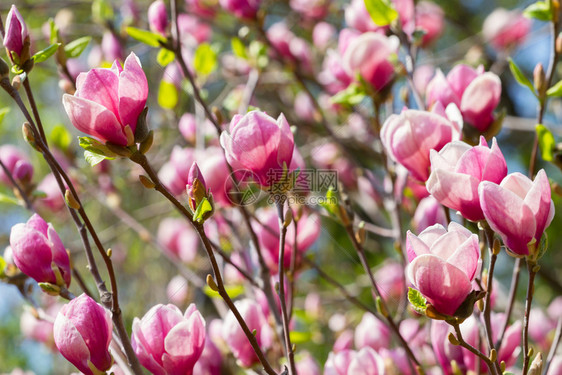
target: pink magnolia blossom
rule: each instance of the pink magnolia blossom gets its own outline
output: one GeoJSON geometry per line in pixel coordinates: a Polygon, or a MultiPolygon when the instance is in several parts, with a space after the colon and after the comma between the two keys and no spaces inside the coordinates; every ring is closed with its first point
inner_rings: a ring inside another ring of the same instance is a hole
{"type": "Polygon", "coordinates": [[[133,322],[133,330],[131,344],[141,364],[153,374],[158,375],[172,375],[181,374],[192,375],[195,364],[203,352],[205,343],[205,321],[194,304],[190,305],[183,315],[175,305],[170,304],[166,305],[159,304],[151,308],[142,319],[135,318],[133,322]]]}
{"type": "MultiPolygon", "coordinates": [[[[249,367],[258,362],[258,358],[253,349],[247,337],[240,326],[233,313],[229,311],[222,324],[222,336],[234,356],[241,367],[249,367]]],[[[267,321],[267,319],[258,303],[249,299],[245,299],[234,302],[242,317],[247,324],[250,331],[256,331],[256,340],[261,349],[269,348],[272,344],[273,336],[273,332],[267,321]]]]}
{"type": "Polygon", "coordinates": [[[178,15],[178,26],[182,40],[182,42],[188,46],[195,47],[199,44],[210,40],[212,35],[212,29],[210,25],[204,22],[200,21],[199,18],[189,14],[182,13],[178,15]]]}
{"type": "MultiPolygon", "coordinates": [[[[381,27],[375,24],[367,10],[363,0],[352,0],[345,10],[345,21],[347,26],[355,29],[361,32],[378,31],[382,31],[387,27],[381,27]]],[[[404,30],[409,34],[413,31],[413,26],[414,2],[411,0],[392,0],[392,5],[398,12],[401,25],[404,30]]]]}
{"type": "Polygon", "coordinates": [[[372,314],[370,313],[365,313],[361,321],[355,330],[354,342],[357,349],[361,349],[367,347],[369,347],[377,351],[382,348],[390,346],[391,332],[388,326],[372,314]]]}
{"type": "Polygon", "coordinates": [[[222,355],[221,351],[219,349],[213,342],[209,337],[205,341],[204,349],[202,353],[193,370],[193,375],[221,375],[222,355]]]}
{"type": "Polygon", "coordinates": [[[302,356],[296,363],[296,369],[298,374],[315,375],[320,375],[321,373],[319,365],[312,355],[307,352],[303,353],[298,353],[302,356]]]}
{"type": "Polygon", "coordinates": [[[171,279],[166,288],[166,294],[169,301],[178,306],[183,306],[187,299],[189,291],[188,281],[181,275],[176,275],[171,279]]]}
{"type": "Polygon", "coordinates": [[[119,61],[123,61],[123,50],[120,41],[114,33],[110,31],[106,31],[103,36],[101,46],[105,62],[106,61],[113,61],[117,60],[119,61]]]}
{"type": "Polygon", "coordinates": [[[86,73],[81,73],[77,79],[77,89],[74,95],[63,94],[63,104],[72,123],[77,129],[98,139],[103,142],[109,142],[123,146],[129,145],[124,128],[128,125],[134,134],[139,116],[144,109],[148,93],[147,79],[135,54],[131,53],[125,61],[124,67],[116,60],[110,69],[100,68],[93,69],[86,73]]]}
{"type": "Polygon", "coordinates": [[[403,276],[404,270],[401,264],[392,260],[386,260],[375,272],[375,278],[379,287],[382,296],[388,304],[389,303],[398,304],[405,291],[405,288],[403,276]]]}
{"type": "Polygon", "coordinates": [[[351,39],[343,55],[343,66],[349,76],[354,77],[358,74],[369,83],[377,90],[381,90],[393,79],[394,73],[394,66],[390,61],[390,57],[397,52],[398,44],[397,39],[389,37],[379,33],[371,32],[367,32],[351,39]]]}
{"type": "Polygon", "coordinates": [[[54,327],[54,341],[61,354],[79,370],[86,375],[94,375],[107,370],[112,366],[113,360],[108,350],[112,337],[112,328],[111,313],[84,293],[62,307],[55,320],[54,327]]]}
{"type": "Polygon", "coordinates": [[[169,23],[167,11],[166,6],[163,0],[156,0],[149,6],[148,11],[148,21],[151,31],[164,35],[166,35],[168,24],[169,23]]]}
{"type": "MultiPolygon", "coordinates": [[[[508,368],[513,365],[516,361],[521,349],[519,346],[521,341],[522,327],[521,321],[517,321],[507,327],[500,349],[498,351],[498,362],[505,362],[508,368]]],[[[481,325],[474,316],[469,316],[460,326],[462,335],[466,342],[474,347],[480,347],[481,351],[485,352],[487,345],[485,341],[479,337],[481,325]]],[[[467,370],[475,372],[479,365],[481,375],[488,373],[486,364],[483,361],[478,365],[479,358],[469,351],[463,348],[462,350],[463,356],[463,362],[467,370]]],[[[492,313],[491,321],[492,334],[494,343],[499,337],[499,333],[502,328],[505,315],[492,313]]]]}
{"type": "Polygon", "coordinates": [[[437,114],[418,110],[403,110],[400,115],[391,115],[385,122],[381,130],[381,140],[387,152],[391,158],[406,168],[414,178],[420,181],[425,181],[429,178],[430,157],[430,150],[440,151],[448,143],[454,140],[458,140],[460,136],[460,130],[457,124],[437,114]]]}
{"type": "Polygon", "coordinates": [[[483,181],[479,187],[479,197],[484,215],[491,228],[500,235],[505,245],[514,253],[518,255],[529,255],[529,245],[538,246],[544,231],[550,224],[554,215],[554,206],[551,199],[551,192],[549,180],[544,170],[540,170],[533,181],[521,173],[513,173],[506,176],[499,185],[493,182],[483,181]]]}
{"type": "Polygon", "coordinates": [[[415,5],[415,23],[416,29],[424,31],[425,33],[422,38],[422,46],[427,46],[437,39],[441,34],[444,27],[444,12],[437,4],[427,1],[421,1],[415,5]]]}
{"type": "Polygon", "coordinates": [[[216,14],[218,6],[218,0],[185,0],[186,7],[189,12],[201,17],[213,18],[216,14]]]}
{"type": "Polygon", "coordinates": [[[195,155],[192,148],[182,148],[179,146],[174,146],[170,156],[170,160],[162,166],[158,174],[159,177],[162,182],[171,193],[175,195],[180,195],[185,192],[189,170],[195,160],[195,155]]]}
{"type": "Polygon", "coordinates": [[[451,361],[455,361],[462,373],[466,373],[466,367],[463,360],[463,352],[461,347],[451,344],[447,337],[448,337],[449,333],[454,333],[452,326],[444,321],[438,320],[431,320],[430,339],[434,354],[444,374],[445,375],[453,375],[453,370],[451,365],[451,361]]]}
{"type": "Polygon", "coordinates": [[[220,137],[221,146],[225,149],[227,160],[234,169],[245,169],[252,172],[258,183],[264,187],[269,187],[278,182],[283,173],[284,166],[289,167],[292,159],[294,144],[293,136],[288,122],[282,113],[276,120],[261,111],[251,111],[244,115],[235,115],[230,123],[229,132],[223,132],[220,137]]]}
{"type": "Polygon", "coordinates": [[[278,22],[271,26],[267,31],[267,35],[268,39],[277,52],[284,58],[296,63],[298,63],[301,69],[310,70],[311,60],[312,60],[311,49],[307,42],[303,39],[296,36],[287,26],[284,22],[278,22]]]}
{"type": "MultiPolygon", "coordinates": [[[[258,210],[256,215],[262,225],[257,226],[255,230],[266,262],[272,271],[277,271],[279,259],[279,231],[278,216],[276,210],[267,208],[258,210]]],[[[297,223],[297,265],[305,251],[310,248],[319,236],[321,227],[320,219],[317,215],[304,212],[297,223]]],[[[289,267],[294,247],[294,225],[290,225],[287,229],[284,254],[284,264],[286,268],[289,267]]]]}
{"type": "MultiPolygon", "coordinates": [[[[54,321],[47,319],[40,319],[28,309],[25,309],[21,315],[20,324],[20,329],[23,335],[26,337],[36,341],[42,343],[51,349],[55,349],[53,334],[54,321]]],[[[46,315],[51,319],[55,318],[63,305],[58,303],[56,303],[46,308],[46,315]]]]}
{"type": "Polygon", "coordinates": [[[34,214],[25,224],[21,223],[12,227],[10,238],[10,245],[12,249],[12,254],[14,262],[21,271],[38,282],[45,282],[61,286],[69,287],[71,280],[71,273],[69,257],[63,244],[51,223],[45,222],[38,214],[34,214]]]}
{"type": "Polygon", "coordinates": [[[331,24],[327,22],[318,22],[314,27],[312,35],[313,45],[317,48],[321,50],[325,49],[332,40],[334,39],[337,32],[336,28],[331,24]]]}
{"type": "Polygon", "coordinates": [[[196,256],[199,240],[197,233],[194,230],[184,219],[176,218],[164,218],[161,222],[158,228],[157,236],[158,240],[165,248],[167,250],[184,262],[188,263],[192,261],[196,256]]]}
{"type": "MultiPolygon", "coordinates": [[[[15,146],[8,144],[0,146],[0,160],[16,181],[27,183],[31,181],[33,174],[33,167],[28,158],[20,149],[15,146]]],[[[1,182],[7,185],[11,185],[11,181],[3,168],[0,167],[0,182],[1,182]]]]}
{"type": "Polygon", "coordinates": [[[221,7],[225,10],[231,13],[237,17],[243,19],[251,19],[255,18],[259,9],[261,4],[261,0],[219,0],[221,7]]]}
{"type": "Polygon", "coordinates": [[[492,123],[494,119],[493,112],[499,103],[501,94],[501,82],[498,76],[490,72],[484,72],[482,66],[476,70],[464,64],[459,64],[452,69],[446,76],[439,70],[428,85],[426,91],[426,99],[428,106],[432,106],[439,101],[444,107],[453,102],[460,110],[465,121],[483,133],[492,123]]]}
{"type": "Polygon", "coordinates": [[[481,137],[479,146],[472,147],[461,141],[455,141],[448,144],[439,151],[431,150],[430,157],[432,170],[426,186],[433,197],[445,206],[460,212],[467,219],[473,221],[484,220],[484,215],[480,206],[480,201],[478,193],[478,187],[481,181],[490,181],[498,185],[507,174],[507,163],[494,137],[491,148],[489,148],[484,137],[481,137]]]}
{"type": "Polygon", "coordinates": [[[529,33],[532,25],[532,21],[524,16],[520,11],[516,10],[511,11],[501,8],[497,8],[491,13],[487,17],[484,22],[482,31],[485,39],[489,41],[493,47],[499,50],[504,50],[517,45],[523,42],[529,33]]]}
{"type": "Polygon", "coordinates": [[[304,17],[308,19],[315,20],[324,18],[327,14],[330,3],[330,0],[291,0],[289,3],[292,9],[300,14],[304,17]]]}
{"type": "Polygon", "coordinates": [[[213,200],[218,203],[224,206],[232,206],[232,201],[228,195],[233,185],[233,181],[230,174],[223,150],[218,147],[209,147],[195,154],[202,174],[205,176],[206,185],[213,195],[213,200]]]}
{"type": "Polygon", "coordinates": [[[458,308],[472,290],[472,282],[479,264],[480,252],[478,236],[459,224],[451,222],[447,229],[439,224],[429,227],[417,236],[408,231],[406,245],[408,259],[410,263],[407,269],[408,278],[413,285],[435,308],[438,312],[452,316],[458,308]]]}
{"type": "MultiPolygon", "coordinates": [[[[30,56],[23,56],[25,52],[24,48],[26,43],[29,43],[29,31],[25,22],[25,21],[15,5],[12,5],[6,19],[3,43],[8,53],[8,56],[12,62],[21,63],[26,62],[17,60],[29,58],[30,56]],[[15,61],[12,54],[15,54],[17,59],[15,61]]],[[[26,52],[29,55],[29,51],[26,52]]]]}
{"type": "Polygon", "coordinates": [[[346,350],[336,353],[331,352],[325,365],[323,375],[381,375],[385,373],[384,362],[380,355],[370,347],[366,347],[358,351],[350,350],[346,350]]]}
{"type": "Polygon", "coordinates": [[[42,206],[46,208],[52,212],[58,212],[65,208],[66,204],[63,195],[62,195],[55,177],[53,173],[50,173],[44,177],[37,187],[37,190],[45,194],[46,195],[37,202],[42,206]]]}
{"type": "Polygon", "coordinates": [[[445,212],[441,204],[432,196],[428,196],[430,197],[423,198],[419,203],[414,214],[413,221],[416,232],[420,233],[427,228],[436,224],[446,225],[447,223],[445,212]]]}

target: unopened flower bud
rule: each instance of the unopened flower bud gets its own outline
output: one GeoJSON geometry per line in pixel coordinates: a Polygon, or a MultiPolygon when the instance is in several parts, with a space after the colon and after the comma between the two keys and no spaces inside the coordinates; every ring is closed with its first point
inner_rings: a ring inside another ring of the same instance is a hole
{"type": "Polygon", "coordinates": [[[3,38],[3,43],[7,51],[8,56],[13,64],[20,65],[28,60],[29,60],[29,47],[30,45],[29,32],[25,22],[15,5],[12,6],[6,19],[4,39],[3,38]]]}
{"type": "Polygon", "coordinates": [[[195,212],[200,203],[208,196],[207,192],[206,183],[196,162],[194,162],[189,172],[188,177],[186,188],[189,200],[189,204],[192,210],[195,212]]]}
{"type": "Polygon", "coordinates": [[[541,63],[538,63],[535,67],[533,75],[534,81],[534,86],[540,96],[543,94],[546,89],[545,85],[546,83],[546,79],[544,69],[541,63]]]}

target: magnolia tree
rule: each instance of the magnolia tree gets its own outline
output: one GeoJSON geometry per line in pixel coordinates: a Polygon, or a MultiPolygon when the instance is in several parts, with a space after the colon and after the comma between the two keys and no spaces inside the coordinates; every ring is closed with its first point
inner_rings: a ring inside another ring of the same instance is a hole
{"type": "Polygon", "coordinates": [[[562,353],[558,348],[562,333],[562,281],[556,271],[561,267],[554,202],[561,193],[562,148],[547,125],[557,123],[562,92],[558,63],[562,48],[559,0],[538,1],[520,9],[478,9],[469,3],[398,0],[293,0],[286,2],[252,0],[120,1],[97,0],[36,5],[34,1],[2,7],[0,30],[6,54],[0,61],[1,124],[0,166],[3,256],[0,260],[1,299],[9,308],[0,315],[0,371],[46,373],[195,375],[242,374],[294,375],[465,374],[562,374],[562,353]]]}

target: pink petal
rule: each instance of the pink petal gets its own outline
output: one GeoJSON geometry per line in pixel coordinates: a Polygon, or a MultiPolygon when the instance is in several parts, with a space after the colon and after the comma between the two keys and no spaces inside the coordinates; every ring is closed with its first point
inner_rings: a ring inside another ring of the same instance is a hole
{"type": "Polygon", "coordinates": [[[119,80],[117,75],[109,69],[97,68],[89,71],[84,77],[80,79],[81,88],[76,91],[75,96],[84,99],[95,102],[112,112],[118,120],[120,120],[118,108],[119,99],[117,95],[119,80]]]}
{"type": "Polygon", "coordinates": [[[521,255],[527,255],[528,251],[527,244],[533,239],[536,228],[536,222],[532,211],[523,201],[520,197],[513,192],[491,182],[483,181],[479,187],[479,193],[482,210],[488,223],[493,230],[501,235],[505,245],[514,252],[521,255]]]}
{"type": "Polygon", "coordinates": [[[120,74],[118,82],[119,110],[120,119],[123,126],[129,125],[134,134],[136,129],[138,116],[144,109],[148,94],[148,85],[146,77],[139,60],[135,54],[131,53],[125,61],[124,68],[120,74]]]}
{"type": "Polygon", "coordinates": [[[539,240],[546,227],[549,223],[549,217],[550,219],[552,201],[551,200],[551,190],[549,181],[545,172],[542,168],[536,176],[532,187],[527,194],[524,200],[525,204],[530,207],[534,214],[536,222],[536,227],[535,238],[539,240]]]}
{"type": "Polygon", "coordinates": [[[478,238],[477,234],[472,234],[466,241],[456,248],[456,250],[451,254],[447,260],[447,262],[464,271],[469,280],[473,280],[476,271],[478,267],[478,262],[480,258],[480,250],[478,238]]]}
{"type": "Polygon", "coordinates": [[[73,125],[79,130],[98,139],[103,142],[109,141],[118,145],[127,146],[127,139],[123,132],[122,127],[114,113],[97,103],[89,100],[66,94],[63,97],[63,104],[68,115],[73,125]]]}
{"type": "Polygon", "coordinates": [[[408,267],[408,274],[412,282],[417,288],[439,312],[446,314],[452,315],[472,290],[471,284],[465,273],[461,270],[442,259],[432,255],[422,255],[413,260],[408,267]]]}
{"type": "Polygon", "coordinates": [[[408,261],[411,262],[418,256],[424,254],[430,254],[429,246],[421,239],[414,235],[408,230],[407,235],[406,245],[408,261]]]}
{"type": "Polygon", "coordinates": [[[64,357],[81,371],[86,374],[92,374],[92,371],[88,367],[88,361],[90,358],[90,352],[82,336],[71,321],[60,311],[55,320],[53,328],[54,340],[59,351],[64,357]]]}
{"type": "Polygon", "coordinates": [[[492,73],[487,72],[475,79],[471,83],[466,89],[462,97],[460,109],[465,119],[480,131],[484,131],[488,126],[492,119],[492,113],[498,104],[501,96],[501,82],[498,76],[492,73]]]}
{"type": "MultiPolygon", "coordinates": [[[[465,91],[472,81],[478,77],[478,72],[470,66],[463,64],[459,64],[454,67],[447,75],[447,80],[451,86],[452,89],[458,97],[458,98],[462,98],[465,91]]],[[[461,103],[457,102],[456,104],[458,105],[461,103]]]]}

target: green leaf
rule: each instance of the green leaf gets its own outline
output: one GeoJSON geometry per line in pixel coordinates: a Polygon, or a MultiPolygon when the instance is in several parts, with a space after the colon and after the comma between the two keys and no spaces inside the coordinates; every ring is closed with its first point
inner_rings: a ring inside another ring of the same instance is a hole
{"type": "Polygon", "coordinates": [[[59,124],[54,127],[50,133],[50,140],[55,146],[61,150],[67,150],[70,145],[72,141],[72,136],[63,125],[59,124]]]}
{"type": "Polygon", "coordinates": [[[427,306],[427,301],[419,291],[410,287],[408,289],[408,299],[415,311],[421,314],[425,314],[425,313],[427,306]]]}
{"type": "Polygon", "coordinates": [[[157,56],[157,61],[160,66],[165,67],[175,59],[175,53],[165,48],[161,48],[157,56]]]}
{"type": "Polygon", "coordinates": [[[388,25],[398,18],[398,13],[392,6],[389,2],[382,0],[364,0],[366,8],[374,23],[379,26],[384,26],[388,25]]]}
{"type": "Polygon", "coordinates": [[[312,337],[312,336],[311,332],[290,331],[290,338],[292,343],[294,344],[307,343],[311,341],[312,337]]]}
{"type": "Polygon", "coordinates": [[[128,35],[137,40],[152,47],[160,47],[162,43],[166,43],[166,38],[159,34],[144,30],[133,27],[126,27],[126,31],[128,35]]]}
{"type": "Polygon", "coordinates": [[[215,52],[212,48],[210,44],[206,43],[201,43],[198,47],[195,52],[194,61],[194,68],[196,72],[202,75],[207,75],[211,73],[216,69],[217,65],[217,56],[215,52]]]}
{"type": "Polygon", "coordinates": [[[91,151],[85,150],[84,153],[84,157],[87,163],[92,167],[93,167],[101,162],[106,159],[112,160],[115,158],[105,156],[100,154],[97,154],[91,151]]]}
{"type": "Polygon", "coordinates": [[[529,18],[535,19],[543,21],[552,21],[552,11],[549,5],[549,2],[542,1],[538,1],[530,5],[523,11],[523,15],[529,18]]]}
{"type": "Polygon", "coordinates": [[[97,154],[105,156],[107,158],[114,158],[118,155],[113,152],[105,145],[93,138],[89,137],[79,137],[79,143],[80,147],[87,151],[97,154]]]}
{"type": "Polygon", "coordinates": [[[58,29],[55,23],[53,18],[48,19],[50,33],[49,40],[50,44],[53,44],[57,42],[58,40],[58,29]]]}
{"type": "Polygon", "coordinates": [[[239,57],[243,59],[247,59],[248,57],[247,53],[246,52],[246,48],[244,44],[239,38],[235,37],[231,39],[231,47],[234,54],[239,57]]]}
{"type": "Polygon", "coordinates": [[[205,197],[198,205],[193,217],[193,220],[198,222],[201,223],[205,221],[213,212],[213,207],[210,201],[205,197]]]}
{"type": "Polygon", "coordinates": [[[536,96],[536,93],[532,82],[528,79],[511,58],[508,58],[510,69],[514,77],[519,84],[526,87],[536,96]]]}
{"type": "Polygon", "coordinates": [[[171,109],[175,108],[178,102],[178,93],[177,89],[174,84],[166,81],[161,81],[159,86],[158,95],[158,103],[162,108],[167,109],[171,109]]]}
{"type": "Polygon", "coordinates": [[[81,54],[85,49],[88,45],[92,38],[93,37],[87,36],[76,39],[69,43],[64,46],[65,53],[68,58],[75,58],[81,55],[81,54]]]}
{"type": "Polygon", "coordinates": [[[0,193],[0,203],[4,203],[18,205],[19,203],[16,198],[0,193]]]}
{"type": "Polygon", "coordinates": [[[10,111],[10,107],[3,107],[5,108],[0,108],[0,124],[1,124],[5,117],[10,111]]]}
{"type": "Polygon", "coordinates": [[[104,23],[109,20],[112,20],[114,16],[113,8],[109,0],[94,0],[92,4],[92,15],[94,20],[99,23],[104,23]]]}
{"type": "Polygon", "coordinates": [[[321,206],[325,208],[328,212],[329,213],[336,218],[339,218],[339,206],[337,196],[333,187],[331,186],[327,192],[326,195],[326,199],[325,201],[321,201],[319,202],[321,206]]]}
{"type": "Polygon", "coordinates": [[[548,128],[541,124],[536,124],[536,130],[542,157],[546,161],[553,161],[553,153],[556,147],[556,143],[553,135],[548,128]]]}
{"type": "Polygon", "coordinates": [[[52,44],[48,47],[36,53],[32,57],[35,63],[40,63],[46,60],[56,52],[61,43],[54,43],[56,44],[52,44]]]}
{"type": "Polygon", "coordinates": [[[3,257],[0,256],[0,278],[3,278],[5,276],[5,272],[4,271],[7,265],[7,264],[3,257]]]}
{"type": "Polygon", "coordinates": [[[558,82],[553,86],[551,87],[546,92],[549,97],[561,97],[562,95],[562,80],[558,82]]]}
{"type": "MultiPolygon", "coordinates": [[[[224,287],[226,291],[230,297],[231,298],[235,298],[243,294],[244,292],[244,286],[242,285],[228,285],[224,287]]],[[[203,292],[208,296],[212,298],[221,298],[219,293],[215,291],[214,291],[207,285],[206,284],[203,288],[203,292]]]]}
{"type": "Polygon", "coordinates": [[[361,89],[360,85],[355,84],[351,84],[344,90],[339,92],[331,98],[332,102],[338,104],[342,104],[352,106],[356,105],[363,101],[366,96],[365,92],[361,89]]]}

